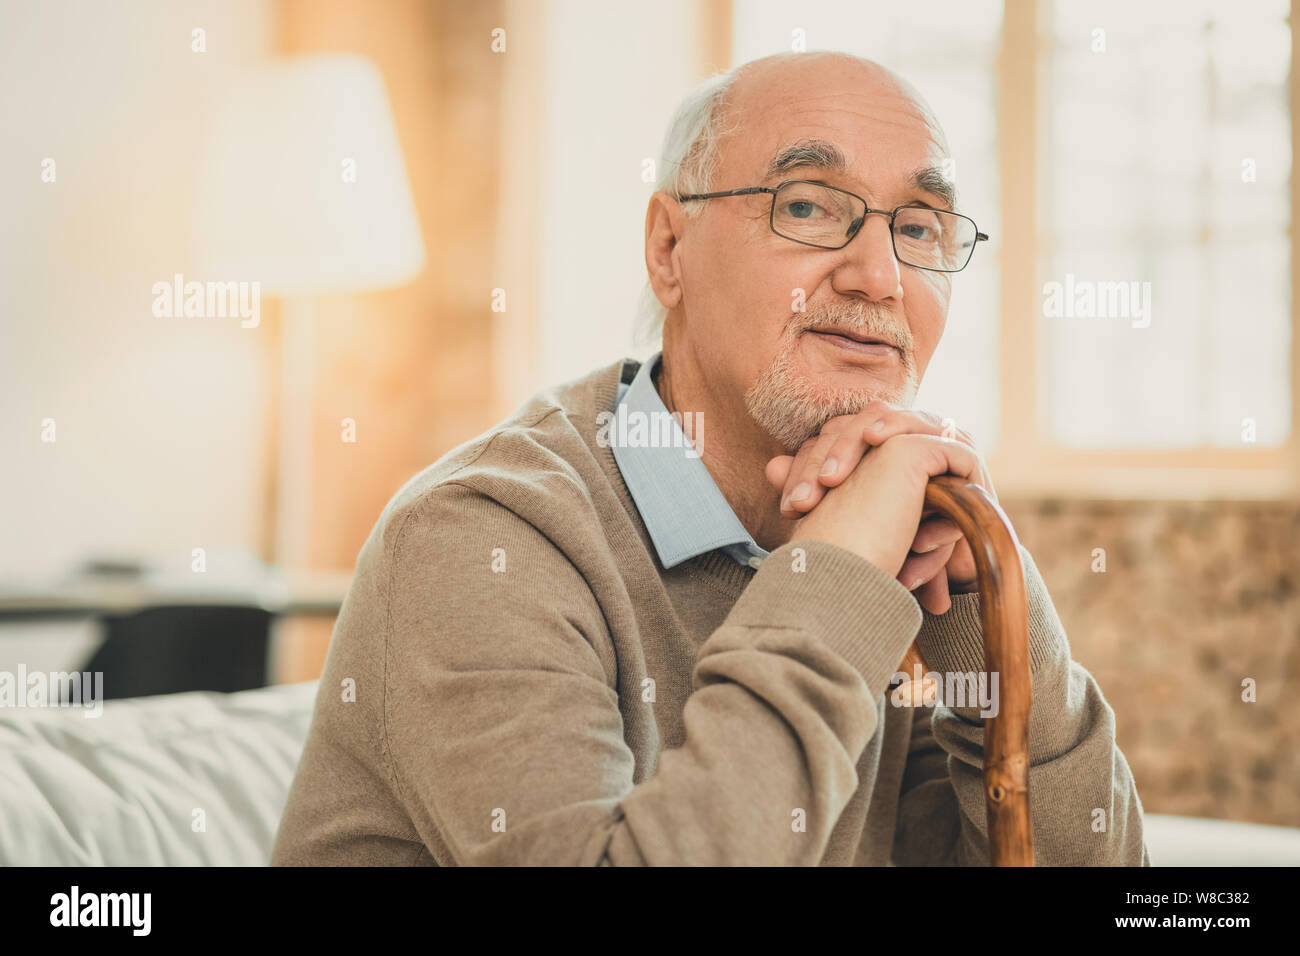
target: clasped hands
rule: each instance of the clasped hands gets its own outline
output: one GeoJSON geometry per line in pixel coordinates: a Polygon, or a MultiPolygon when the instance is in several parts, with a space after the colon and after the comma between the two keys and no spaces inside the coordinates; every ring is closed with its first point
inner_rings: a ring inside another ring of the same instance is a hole
{"type": "Polygon", "coordinates": [[[766,466],[767,479],[780,493],[781,516],[798,520],[792,539],[807,538],[835,543],[865,557],[895,577],[933,614],[942,614],[951,607],[950,594],[975,592],[978,586],[973,554],[959,527],[949,519],[934,514],[922,520],[925,489],[931,477],[951,472],[981,486],[997,501],[992,480],[970,434],[930,413],[874,401],[857,414],[833,417],[793,455],[775,456],[766,466]]]}

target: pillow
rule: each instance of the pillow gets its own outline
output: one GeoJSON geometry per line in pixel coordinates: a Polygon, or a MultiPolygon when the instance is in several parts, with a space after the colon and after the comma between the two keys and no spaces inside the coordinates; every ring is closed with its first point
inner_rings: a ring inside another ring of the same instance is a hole
{"type": "Polygon", "coordinates": [[[317,681],[231,693],[199,692],[104,701],[102,715],[88,718],[81,708],[0,708],[0,865],[109,865],[266,865],[311,719],[317,681]]]}

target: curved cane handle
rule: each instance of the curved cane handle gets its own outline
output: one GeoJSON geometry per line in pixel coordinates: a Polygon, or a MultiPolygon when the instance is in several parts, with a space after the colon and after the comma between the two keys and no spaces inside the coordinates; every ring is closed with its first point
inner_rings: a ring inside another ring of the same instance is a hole
{"type": "MultiPolygon", "coordinates": [[[[1034,862],[1033,837],[1028,790],[1028,726],[1032,695],[1028,642],[1028,610],[1023,571],[1014,530],[999,505],[980,487],[956,476],[940,476],[930,480],[925,499],[927,511],[938,512],[956,523],[970,545],[977,569],[987,672],[999,674],[1000,707],[996,716],[985,719],[984,774],[990,859],[993,866],[1032,866],[1034,862]]],[[[910,674],[917,663],[927,670],[914,643],[906,655],[901,669],[910,674]]]]}

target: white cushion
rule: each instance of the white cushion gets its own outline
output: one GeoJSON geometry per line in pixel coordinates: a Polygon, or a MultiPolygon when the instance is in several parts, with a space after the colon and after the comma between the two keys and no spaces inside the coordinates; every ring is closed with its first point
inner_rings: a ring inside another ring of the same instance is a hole
{"type": "Polygon", "coordinates": [[[1144,815],[1144,835],[1153,866],[1300,866],[1300,828],[1272,826],[1148,813],[1144,815]]]}
{"type": "Polygon", "coordinates": [[[0,865],[265,865],[312,716],[316,681],[228,694],[204,692],[104,701],[101,716],[87,719],[79,708],[0,709],[0,865]],[[197,831],[195,809],[203,810],[203,830],[197,831]]]}

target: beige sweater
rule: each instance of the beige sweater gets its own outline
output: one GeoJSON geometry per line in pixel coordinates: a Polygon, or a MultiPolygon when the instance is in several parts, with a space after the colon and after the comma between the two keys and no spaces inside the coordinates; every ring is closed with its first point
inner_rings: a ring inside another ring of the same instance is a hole
{"type": "MultiPolygon", "coordinates": [[[[364,548],[333,636],[310,731],[276,841],[272,864],[845,865],[987,864],[980,707],[898,707],[887,685],[914,637],[931,669],[974,673],[984,668],[977,595],[958,595],[944,616],[925,613],[902,584],[859,556],[825,543],[797,540],[775,550],[756,572],[717,550],[663,571],[609,448],[596,443],[597,413],[614,408],[622,361],[530,399],[499,426],[454,450],[410,481],[386,507],[364,548]]],[[[1033,682],[1030,789],[1038,864],[1150,864],[1142,835],[1142,809],[1128,765],[1116,745],[1114,715],[1090,673],[1071,660],[1066,636],[1031,556],[1021,547],[1029,596],[1033,682]]]]}

